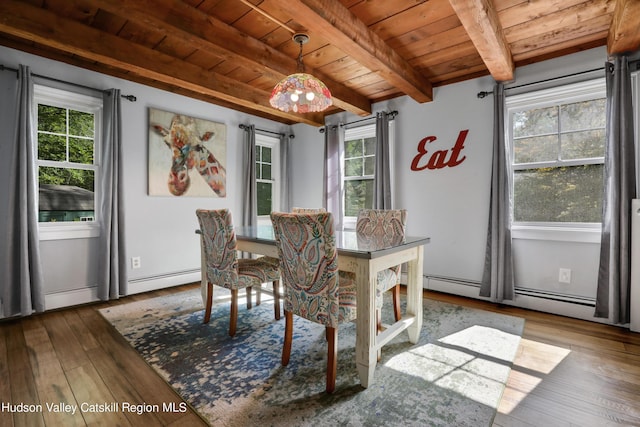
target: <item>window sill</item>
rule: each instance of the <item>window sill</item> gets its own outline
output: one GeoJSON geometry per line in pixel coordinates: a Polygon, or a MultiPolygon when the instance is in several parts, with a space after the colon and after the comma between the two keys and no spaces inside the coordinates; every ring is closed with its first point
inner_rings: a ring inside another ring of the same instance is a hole
{"type": "Polygon", "coordinates": [[[58,225],[52,225],[49,223],[44,224],[40,224],[39,231],[39,235],[40,241],[75,239],[95,238],[100,236],[100,227],[97,223],[89,225],[85,223],[83,224],[78,224],[72,223],[66,224],[62,223],[58,225]]]}
{"type": "Polygon", "coordinates": [[[354,230],[356,229],[357,217],[344,217],[343,220],[343,230],[354,230]]]}
{"type": "Polygon", "coordinates": [[[512,228],[512,239],[529,240],[560,241],[562,242],[591,243],[599,244],[601,240],[601,225],[574,226],[570,225],[557,226],[547,225],[549,226],[537,225],[514,225],[512,228]]]}

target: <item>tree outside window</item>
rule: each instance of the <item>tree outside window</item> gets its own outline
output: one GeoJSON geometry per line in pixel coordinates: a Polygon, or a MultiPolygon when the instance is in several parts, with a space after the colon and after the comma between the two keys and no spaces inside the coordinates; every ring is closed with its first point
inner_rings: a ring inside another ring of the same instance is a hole
{"type": "Polygon", "coordinates": [[[78,222],[95,220],[95,196],[97,165],[96,158],[96,132],[98,128],[101,103],[95,98],[38,86],[35,91],[37,121],[39,202],[39,222],[78,222]]]}
{"type": "Polygon", "coordinates": [[[274,185],[271,172],[272,168],[271,159],[272,148],[258,145],[256,147],[256,168],[257,190],[257,205],[258,215],[268,215],[272,212],[273,194],[273,187],[274,185]]]}
{"type": "Polygon", "coordinates": [[[257,211],[258,217],[268,217],[273,210],[279,210],[279,139],[262,135],[256,135],[256,161],[255,165],[256,169],[257,211]]]}
{"type": "Polygon", "coordinates": [[[540,92],[543,103],[533,94],[527,94],[525,102],[519,102],[517,96],[507,100],[507,105],[510,141],[513,159],[513,221],[519,223],[601,223],[602,209],[606,107],[604,92],[604,82],[583,83],[571,88],[569,94],[561,90],[540,92]]]}
{"type": "Polygon", "coordinates": [[[367,126],[353,129],[349,129],[345,132],[344,153],[344,213],[345,217],[355,217],[361,209],[373,207],[373,201],[376,145],[375,126],[367,126]]]}

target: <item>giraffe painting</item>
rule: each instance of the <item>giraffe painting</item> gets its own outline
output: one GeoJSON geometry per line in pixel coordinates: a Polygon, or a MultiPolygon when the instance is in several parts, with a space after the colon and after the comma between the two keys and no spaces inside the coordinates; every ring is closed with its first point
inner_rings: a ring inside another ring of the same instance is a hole
{"type": "Polygon", "coordinates": [[[197,196],[209,196],[226,197],[226,126],[223,124],[149,108],[149,195],[197,196]]]}

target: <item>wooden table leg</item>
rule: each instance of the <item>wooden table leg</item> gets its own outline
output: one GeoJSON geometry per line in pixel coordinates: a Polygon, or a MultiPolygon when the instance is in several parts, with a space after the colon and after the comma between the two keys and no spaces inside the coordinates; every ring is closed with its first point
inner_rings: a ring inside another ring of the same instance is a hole
{"type": "Polygon", "coordinates": [[[417,252],[415,258],[408,262],[407,299],[407,314],[415,315],[415,320],[408,328],[409,341],[417,344],[422,326],[423,316],[422,300],[423,290],[423,258],[424,249],[422,245],[415,248],[417,252]]]}
{"type": "Polygon", "coordinates": [[[377,360],[376,339],[377,332],[375,291],[376,281],[376,275],[370,268],[370,260],[366,259],[357,259],[356,278],[357,317],[356,322],[356,363],[361,385],[366,388],[372,383],[377,360]]]}

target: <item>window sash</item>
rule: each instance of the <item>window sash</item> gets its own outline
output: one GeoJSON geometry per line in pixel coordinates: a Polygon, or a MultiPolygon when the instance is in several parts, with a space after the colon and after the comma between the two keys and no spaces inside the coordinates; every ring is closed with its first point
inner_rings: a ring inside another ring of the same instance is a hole
{"type": "MultiPolygon", "coordinates": [[[[36,159],[36,166],[54,168],[92,171],[94,181],[93,196],[94,200],[93,221],[39,222],[41,240],[54,240],[70,238],[76,238],[97,237],[100,232],[99,223],[100,219],[97,210],[99,195],[101,130],[102,124],[102,98],[36,84],[34,88],[34,117],[38,118],[38,105],[46,105],[66,109],[65,133],[36,130],[36,134],[55,135],[65,138],[65,160],[44,160],[36,159]],[[93,137],[70,134],[70,110],[79,112],[92,114],[94,118],[93,137]],[[73,161],[69,161],[70,141],[72,139],[88,139],[93,141],[93,163],[80,163],[73,161]]],[[[38,188],[40,183],[38,177],[38,188]]]]}
{"type": "MultiPolygon", "coordinates": [[[[256,156],[255,168],[260,170],[260,174],[256,173],[256,183],[271,184],[271,211],[280,210],[280,151],[279,153],[280,142],[278,138],[259,134],[256,134],[256,150],[260,147],[270,148],[271,152],[271,156],[270,161],[265,162],[263,158],[256,156]],[[262,166],[269,165],[271,169],[271,179],[262,179],[262,166]]],[[[263,221],[270,220],[269,214],[258,214],[258,219],[263,221]]],[[[255,201],[259,205],[259,199],[255,201]]]]}
{"type": "MultiPolygon", "coordinates": [[[[348,196],[347,191],[348,189],[346,183],[356,181],[374,181],[375,174],[365,174],[365,159],[375,159],[375,154],[368,154],[365,149],[366,139],[376,137],[376,130],[375,123],[348,129],[345,131],[344,144],[348,141],[352,141],[359,140],[362,145],[361,150],[362,155],[356,156],[346,157],[346,147],[342,147],[344,155],[342,167],[343,175],[343,212],[346,226],[355,220],[357,213],[354,215],[350,215],[351,212],[346,212],[350,205],[347,200],[348,196]],[[362,159],[361,174],[346,176],[346,160],[362,159]]],[[[366,198],[364,203],[367,204],[366,198]]]]}
{"type": "MultiPolygon", "coordinates": [[[[556,132],[542,132],[538,134],[514,137],[513,133],[515,113],[550,107],[557,107],[559,112],[564,105],[585,101],[600,99],[606,97],[606,90],[603,78],[561,87],[507,97],[505,103],[505,139],[510,151],[511,161],[512,179],[515,179],[515,174],[524,171],[530,171],[535,174],[536,170],[549,169],[570,168],[575,166],[604,165],[604,156],[592,157],[565,159],[561,158],[562,152],[561,139],[563,135],[581,131],[602,130],[601,126],[583,129],[563,130],[561,121],[559,117],[556,132]],[[556,159],[536,162],[516,162],[514,151],[516,141],[527,138],[534,138],[540,136],[558,136],[556,159]]],[[[539,227],[550,229],[570,228],[575,230],[582,229],[591,229],[599,227],[599,222],[573,222],[551,221],[544,222],[532,221],[516,221],[514,217],[515,213],[517,196],[513,185],[511,190],[513,200],[511,216],[511,221],[515,228],[520,227],[534,228],[539,227]]]]}

